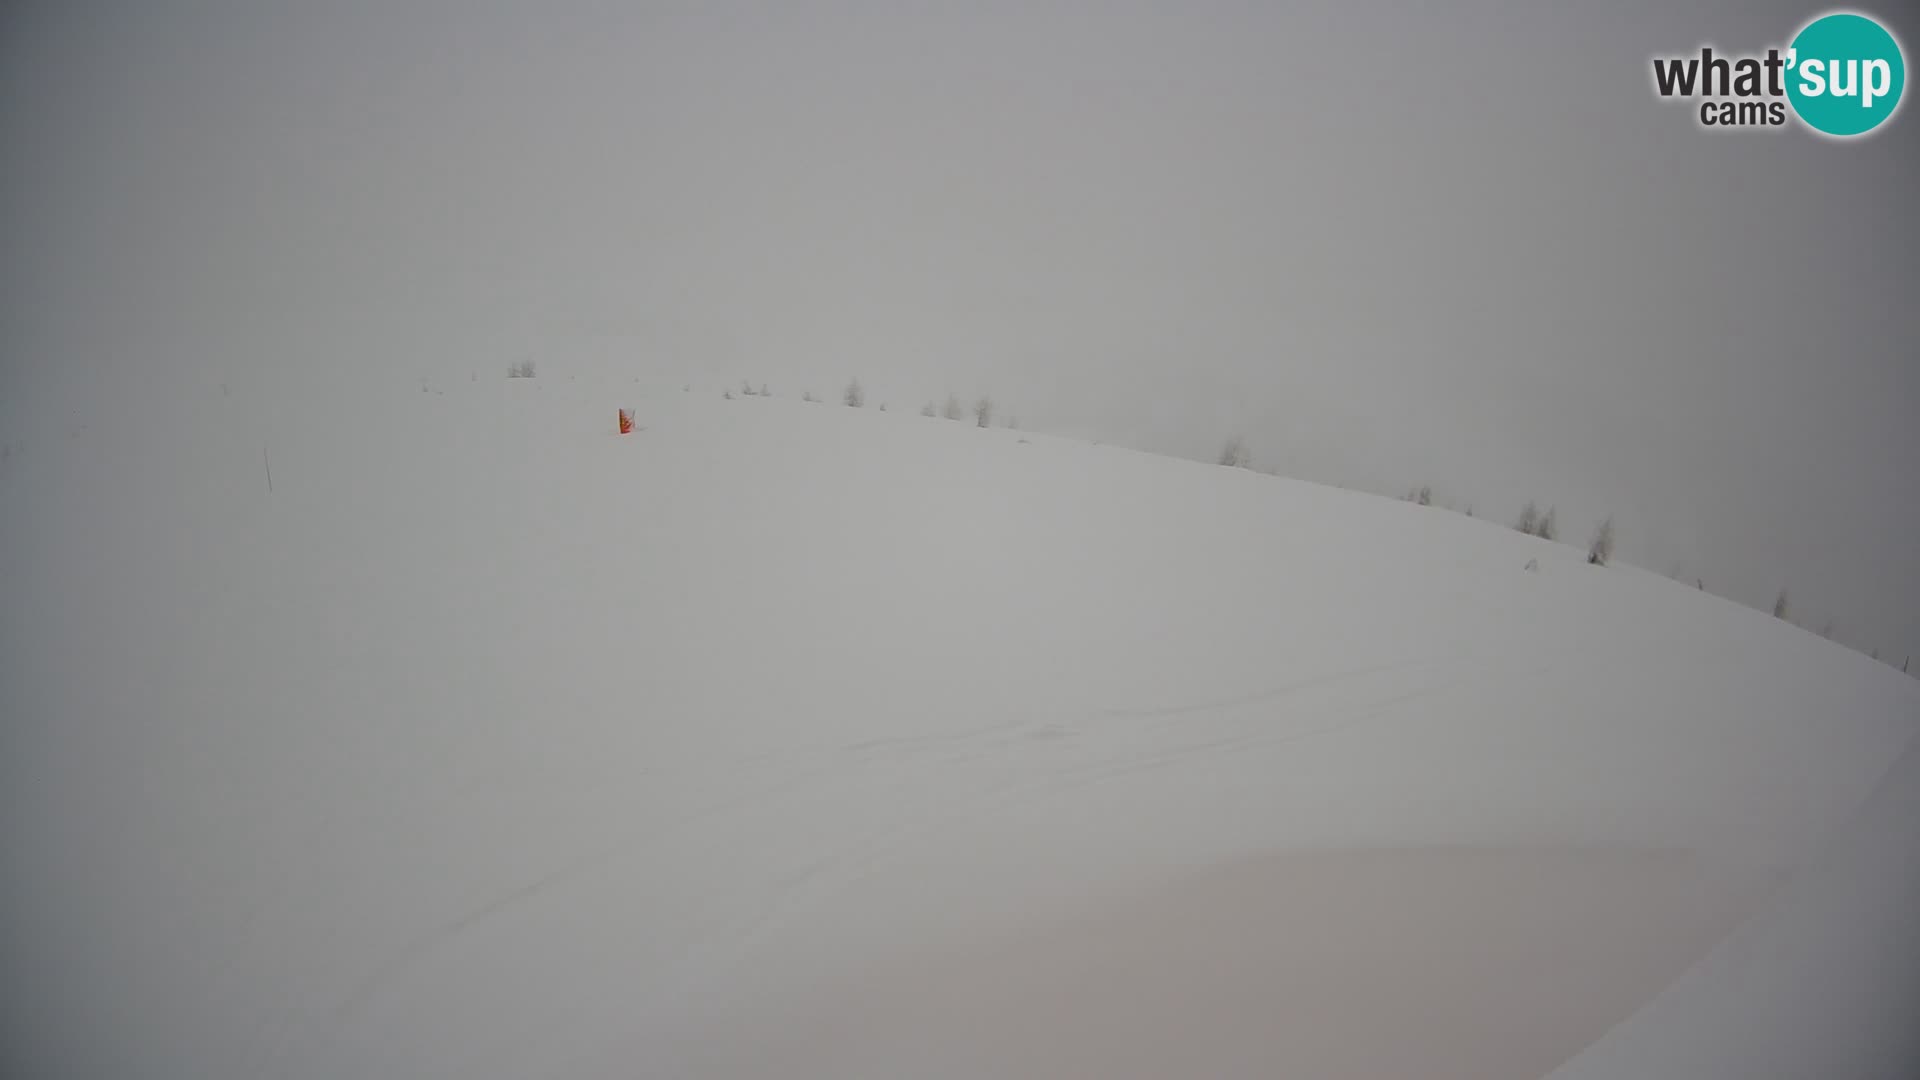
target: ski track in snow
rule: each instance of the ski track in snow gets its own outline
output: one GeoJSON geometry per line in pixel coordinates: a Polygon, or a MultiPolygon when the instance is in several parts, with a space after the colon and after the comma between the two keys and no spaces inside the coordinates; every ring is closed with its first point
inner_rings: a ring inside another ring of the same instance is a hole
{"type": "MultiPolygon", "coordinates": [[[[1423,697],[1444,688],[1427,687],[1381,701],[1343,720],[1274,732],[1259,730],[1094,763],[1029,781],[997,784],[975,792],[962,808],[930,822],[893,828],[876,842],[862,847],[836,850],[776,886],[769,897],[767,914],[738,933],[737,944],[744,951],[759,941],[812,890],[812,903],[827,903],[887,853],[1025,797],[1044,797],[1206,755],[1284,743],[1335,732],[1380,716],[1385,707],[1423,697]]],[[[333,1009],[329,1026],[335,1037],[357,1008],[402,974],[426,962],[461,933],[514,906],[535,902],[553,889],[586,876],[630,853],[641,838],[637,835],[556,868],[538,878],[502,892],[458,916],[402,942],[379,967],[368,973],[333,1009]]],[[[1292,682],[1250,694],[1186,705],[1137,709],[1104,708],[1093,717],[1159,719],[1265,705],[1299,692],[1403,671],[1461,663],[1453,659],[1374,665],[1292,682]]],[[[957,733],[861,740],[841,748],[847,753],[966,745],[988,736],[1024,731],[1029,739],[1037,729],[1027,725],[992,725],[957,733]]],[[[749,797],[727,801],[673,822],[666,830],[690,828],[708,817],[760,806],[815,779],[837,773],[839,765],[831,764],[783,780],[749,797]]],[[[989,747],[923,764],[935,768],[949,768],[991,756],[997,748],[989,747]]],[[[1086,732],[1084,723],[1068,735],[1086,732]]]]}

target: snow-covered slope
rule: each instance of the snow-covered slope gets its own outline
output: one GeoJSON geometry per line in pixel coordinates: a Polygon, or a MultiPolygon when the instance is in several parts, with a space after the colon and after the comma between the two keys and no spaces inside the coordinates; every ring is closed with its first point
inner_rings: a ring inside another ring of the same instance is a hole
{"type": "MultiPolygon", "coordinates": [[[[546,377],[416,388],[349,387],[287,404],[200,386],[38,435],[0,464],[5,1050],[30,1075],[184,1077],[1229,1076],[1624,1077],[1665,1059],[1708,1074],[1756,1024],[1727,1018],[1719,1044],[1661,1018],[1914,1000],[1915,942],[1843,911],[1886,912],[1915,890],[1913,816],[1861,810],[1883,780],[1910,805],[1920,683],[1762,614],[1464,516],[1250,473],[890,412],[546,377]],[[1745,955],[1832,958],[1804,988],[1780,958],[1738,977],[1745,955]],[[636,407],[641,432],[614,434],[618,406],[636,407]]],[[[1912,1063],[1896,1029],[1867,1023],[1829,1076],[1912,1063]]]]}

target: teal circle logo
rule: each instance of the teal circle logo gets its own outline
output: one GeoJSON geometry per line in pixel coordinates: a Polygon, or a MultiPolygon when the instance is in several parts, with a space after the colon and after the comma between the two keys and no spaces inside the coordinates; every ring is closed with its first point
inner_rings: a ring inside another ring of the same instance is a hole
{"type": "Polygon", "coordinates": [[[1801,120],[1817,131],[1835,137],[1851,137],[1867,133],[1886,121],[1898,107],[1904,86],[1904,59],[1898,43],[1886,29],[1872,19],[1855,13],[1833,13],[1814,20],[1799,32],[1789,47],[1787,97],[1801,120]]]}

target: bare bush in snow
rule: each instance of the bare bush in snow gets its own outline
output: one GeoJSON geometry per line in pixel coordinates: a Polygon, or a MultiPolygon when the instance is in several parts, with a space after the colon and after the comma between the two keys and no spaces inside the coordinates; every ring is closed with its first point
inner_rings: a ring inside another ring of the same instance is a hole
{"type": "Polygon", "coordinates": [[[1223,466],[1240,468],[1248,466],[1249,454],[1243,438],[1237,435],[1228,438],[1223,446],[1216,463],[1223,466]]]}
{"type": "Polygon", "coordinates": [[[965,411],[956,395],[950,394],[943,409],[942,415],[949,420],[958,421],[964,419],[965,411]]]}
{"type": "Polygon", "coordinates": [[[974,404],[974,413],[978,427],[985,428],[990,427],[993,413],[993,405],[990,398],[983,396],[974,404]]]}
{"type": "Polygon", "coordinates": [[[510,364],[507,373],[507,378],[525,378],[530,379],[536,377],[536,365],[531,360],[510,364]]]}
{"type": "Polygon", "coordinates": [[[1513,526],[1516,530],[1529,535],[1533,534],[1539,521],[1539,514],[1533,501],[1529,499],[1524,505],[1513,526]]]}
{"type": "Polygon", "coordinates": [[[843,392],[843,401],[845,405],[856,408],[864,406],[864,393],[858,381],[855,379],[850,381],[843,392]]]}

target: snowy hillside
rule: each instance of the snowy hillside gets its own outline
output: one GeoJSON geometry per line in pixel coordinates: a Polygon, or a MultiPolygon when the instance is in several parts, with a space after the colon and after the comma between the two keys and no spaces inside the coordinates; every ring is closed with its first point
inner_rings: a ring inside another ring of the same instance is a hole
{"type": "Polygon", "coordinates": [[[1760,613],[1459,514],[1224,468],[906,414],[558,377],[352,388],[290,406],[202,385],[36,436],[0,465],[5,1048],[30,1075],[210,1078],[659,1077],[1472,1077],[1733,1076],[1819,1045],[1816,1075],[1895,1075],[1920,1054],[1899,1020],[1918,1007],[1920,876],[1920,682],[1760,613]],[[642,430],[615,434],[622,405],[642,430]]]}

